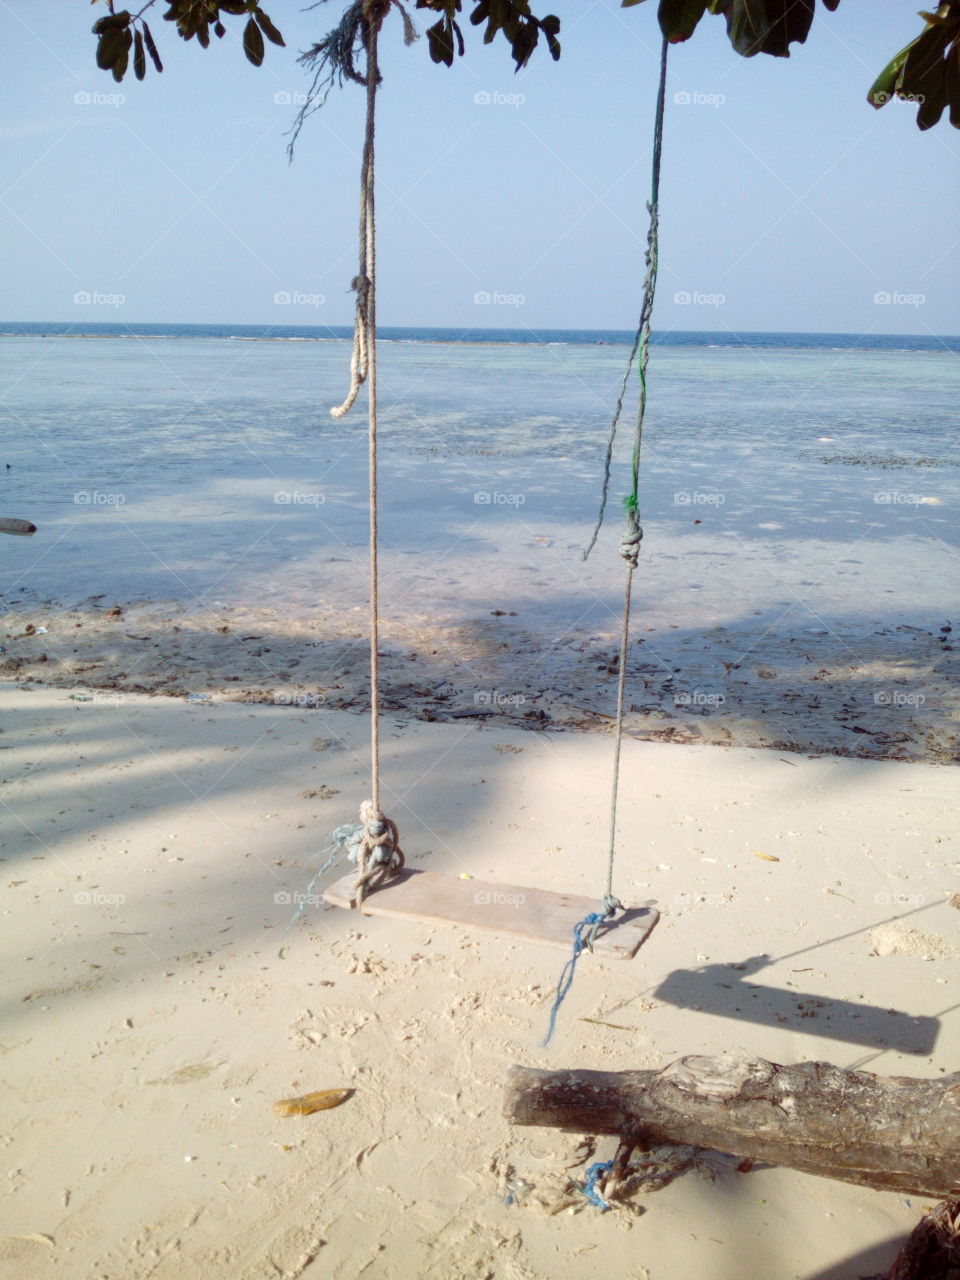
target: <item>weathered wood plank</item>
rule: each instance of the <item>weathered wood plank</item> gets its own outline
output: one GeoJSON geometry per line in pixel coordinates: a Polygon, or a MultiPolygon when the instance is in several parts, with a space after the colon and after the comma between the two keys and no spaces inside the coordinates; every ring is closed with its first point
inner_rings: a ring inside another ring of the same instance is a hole
{"type": "MultiPolygon", "coordinates": [[[[364,899],[362,914],[415,919],[430,923],[459,925],[571,950],[574,924],[598,908],[598,900],[540,889],[453,877],[434,872],[405,869],[398,877],[364,899]]],[[[601,927],[594,945],[596,953],[631,959],[652,932],[660,916],[653,907],[628,908],[616,920],[601,927]]],[[[352,873],[331,885],[323,896],[329,904],[344,908],[355,908],[352,873]]]]}
{"type": "Polygon", "coordinates": [[[555,1127],[579,1133],[638,1134],[644,1142],[690,1144],[875,1188],[947,1198],[960,1187],[960,1072],[932,1080],[880,1076],[813,1061],[783,1067],[771,1062],[720,1056],[683,1058],[659,1071],[550,1071],[512,1067],[505,1088],[504,1113],[512,1123],[555,1127]]]}

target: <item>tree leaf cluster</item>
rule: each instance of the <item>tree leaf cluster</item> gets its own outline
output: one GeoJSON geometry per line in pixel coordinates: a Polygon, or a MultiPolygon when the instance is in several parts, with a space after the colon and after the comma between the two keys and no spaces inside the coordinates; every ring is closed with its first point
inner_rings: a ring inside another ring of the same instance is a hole
{"type": "MultiPolygon", "coordinates": [[[[554,14],[539,18],[532,13],[527,0],[480,0],[473,7],[468,18],[473,26],[485,25],[483,40],[485,44],[492,43],[499,32],[508,40],[517,72],[528,64],[543,34],[550,55],[556,62],[562,53],[559,40],[560,20],[554,14]]],[[[416,8],[440,13],[440,18],[426,32],[430,57],[436,63],[452,67],[455,56],[462,56],[466,47],[458,17],[462,12],[462,0],[417,0],[416,8]]]]}
{"type": "MultiPolygon", "coordinates": [[[[789,44],[805,42],[814,18],[816,0],[659,0],[658,19],[664,37],[673,44],[690,39],[704,14],[722,15],[725,19],[728,37],[735,51],[746,58],[762,53],[780,57],[790,57],[789,44]]],[[[841,0],[820,0],[826,9],[835,12],[841,0]]],[[[622,0],[622,8],[634,7],[645,0],[622,0]]]]}
{"type": "MultiPolygon", "coordinates": [[[[933,11],[920,11],[926,28],[887,64],[868,91],[868,103],[878,108],[895,98],[917,103],[917,125],[924,131],[938,122],[949,108],[949,122],[960,129],[960,0],[945,0],[933,11]]],[[[673,44],[689,40],[706,14],[724,17],[730,45],[744,57],[761,53],[788,58],[791,44],[805,42],[815,17],[817,0],[658,0],[658,21],[664,37],[673,44]]],[[[370,23],[378,26],[392,7],[401,13],[407,44],[417,38],[412,21],[401,0],[350,0],[338,25],[299,59],[315,73],[306,108],[298,118],[295,135],[307,115],[323,102],[331,85],[346,79],[366,83],[358,60],[370,23]]],[[[266,42],[283,47],[284,37],[256,0],[163,0],[169,5],[164,15],[184,40],[196,39],[203,48],[209,47],[211,32],[219,38],[227,32],[223,18],[246,18],[241,41],[246,58],[255,66],[263,64],[266,42]]],[[[469,23],[484,28],[483,43],[492,43],[499,33],[508,42],[516,71],[527,66],[542,37],[553,60],[560,59],[560,20],[555,15],[535,16],[527,0],[470,0],[469,23]]],[[[148,0],[138,12],[114,11],[114,0],[106,0],[111,13],[94,23],[97,65],[122,81],[132,60],[135,78],[143,80],[149,60],[159,73],[163,68],[152,34],[142,15],[159,0],[148,0]]],[[[438,16],[426,32],[429,54],[434,63],[450,66],[466,51],[462,23],[465,0],[415,0],[415,7],[438,16]]],[[[819,0],[825,10],[836,11],[841,0],[819,0]]],[[[635,7],[647,0],[620,0],[623,8],[635,7]]]]}
{"type": "MultiPolygon", "coordinates": [[[[960,0],[945,0],[934,12],[920,12],[926,24],[922,33],[902,50],[883,69],[868,92],[868,101],[878,109],[894,98],[917,103],[917,126],[923,131],[938,123],[948,107],[950,124],[960,129],[960,0]]],[[[673,44],[690,39],[705,14],[723,15],[731,45],[742,56],[751,57],[759,53],[788,58],[791,43],[804,43],[814,20],[816,0],[659,0],[658,19],[663,36],[673,44]]],[[[835,11],[841,0],[820,0],[826,10],[835,11]]],[[[620,0],[623,8],[635,7],[646,0],[620,0]]]]}
{"type": "MultiPolygon", "coordinates": [[[[261,66],[265,55],[265,39],[276,46],[285,46],[282,34],[256,0],[170,0],[163,19],[175,24],[178,34],[185,40],[195,39],[202,48],[209,48],[212,34],[221,39],[227,32],[223,17],[247,18],[241,38],[246,58],[255,66],[261,66]]],[[[136,15],[125,9],[115,12],[113,0],[107,0],[111,12],[94,23],[93,32],[97,37],[97,67],[111,72],[117,83],[122,80],[128,69],[132,53],[134,75],[140,81],[146,76],[148,56],[158,74],[164,69],[150,28],[143,15],[157,0],[149,0],[136,15]]]]}
{"type": "Polygon", "coordinates": [[[868,102],[878,109],[895,97],[918,104],[917,125],[923,131],[939,122],[945,110],[949,107],[949,121],[955,127],[960,128],[960,3],[944,3],[934,12],[921,12],[927,24],[922,33],[896,55],[875,80],[867,95],[868,102]]]}

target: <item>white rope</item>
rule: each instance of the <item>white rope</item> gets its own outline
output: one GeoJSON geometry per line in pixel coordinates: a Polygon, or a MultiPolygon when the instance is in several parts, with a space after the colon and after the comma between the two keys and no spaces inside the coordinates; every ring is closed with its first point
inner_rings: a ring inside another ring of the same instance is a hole
{"type": "Polygon", "coordinates": [[[369,505],[370,517],[369,554],[370,592],[371,798],[361,806],[362,845],[358,858],[356,896],[359,907],[366,893],[393,876],[405,865],[395,824],[380,812],[379,564],[377,413],[375,158],[375,109],[379,76],[377,48],[380,25],[390,5],[382,0],[369,0],[365,7],[366,91],[366,120],[360,187],[359,271],[352,284],[356,294],[356,315],[350,391],[342,404],[330,410],[333,417],[342,417],[351,409],[364,382],[368,382],[369,505]]]}

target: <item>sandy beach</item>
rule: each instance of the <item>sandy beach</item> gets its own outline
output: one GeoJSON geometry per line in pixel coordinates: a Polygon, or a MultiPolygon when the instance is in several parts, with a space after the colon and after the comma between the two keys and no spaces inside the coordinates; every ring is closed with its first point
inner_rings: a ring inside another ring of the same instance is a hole
{"type": "MultiPolygon", "coordinates": [[[[725,1052],[927,1078],[954,1070],[959,1033],[952,990],[960,959],[957,759],[955,359],[939,353],[663,348],[643,482],[644,537],[629,648],[617,895],[629,905],[657,904],[662,920],[635,961],[584,956],[549,1049],[542,1044],[565,953],[506,936],[361,915],[324,905],[321,891],[347,868],[316,875],[332,830],[355,819],[369,788],[366,462],[362,423],[332,425],[325,408],[343,389],[339,344],[143,341],[146,361],[130,361],[128,343],[47,342],[28,336],[1,346],[20,420],[43,423],[44,453],[22,440],[3,471],[5,509],[39,525],[33,538],[4,538],[0,659],[4,989],[4,1196],[0,1201],[0,1277],[39,1280],[586,1280],[604,1272],[628,1280],[858,1280],[883,1274],[927,1203],[716,1156],[661,1150],[636,1193],[602,1214],[582,1194],[590,1162],[612,1157],[616,1141],[509,1126],[500,1111],[508,1067],[661,1068],[683,1055],[725,1052]],[[336,1109],[282,1118],[273,1103],[322,1089],[352,1091],[336,1109]]],[[[534,888],[602,897],[623,578],[615,508],[590,561],[581,559],[596,514],[599,450],[623,353],[607,347],[487,347],[384,344],[391,399],[384,409],[380,654],[384,710],[384,800],[412,867],[502,884],[510,900],[534,888]]]]}
{"type": "MultiPolygon", "coordinates": [[[[641,740],[716,744],[872,758],[955,762],[960,759],[960,684],[952,623],[891,623],[869,630],[858,620],[842,625],[799,626],[814,618],[790,616],[758,624],[641,627],[632,644],[627,689],[627,733],[641,740]]],[[[102,595],[71,609],[52,601],[21,600],[3,618],[0,675],[70,689],[74,697],[113,702],[137,692],[180,698],[359,711],[369,708],[367,644],[362,610],[319,605],[307,614],[269,606],[190,607],[167,601],[114,604],[102,595]]],[[[558,624],[559,635],[546,639],[535,609],[488,609],[465,620],[440,608],[436,617],[386,618],[381,635],[384,707],[428,722],[485,718],[542,732],[575,729],[607,734],[612,727],[618,662],[616,623],[611,612],[591,626],[558,624]]]]}
{"type": "MultiPolygon", "coordinates": [[[[635,961],[584,959],[549,1050],[541,1045],[563,953],[486,934],[359,916],[310,901],[291,925],[332,827],[352,819],[367,790],[367,719],[331,707],[201,701],[20,683],[2,686],[4,1035],[4,1181],[0,1274],[23,1280],[390,1278],[553,1280],[608,1274],[647,1280],[698,1273],[724,1280],[848,1280],[881,1273],[926,1206],[920,1199],[869,1191],[776,1168],[737,1174],[730,1161],[710,1160],[602,1215],[579,1195],[587,1156],[574,1135],[510,1128],[499,1113],[507,1066],[661,1067],[682,1054],[728,1050],[789,1062],[815,1058],[886,1074],[933,1077],[955,1066],[959,1044],[953,989],[960,947],[951,896],[960,888],[956,771],[939,763],[874,761],[697,744],[627,741],[618,891],[625,902],[657,902],[664,918],[635,961]],[[330,1087],[355,1091],[338,1109],[283,1120],[271,1110],[275,1100],[330,1087]]],[[[386,801],[413,867],[594,895],[601,890],[610,739],[593,734],[535,732],[483,716],[430,724],[395,714],[385,724],[386,801]]],[[[612,1155],[613,1139],[598,1139],[596,1159],[612,1155]]]]}

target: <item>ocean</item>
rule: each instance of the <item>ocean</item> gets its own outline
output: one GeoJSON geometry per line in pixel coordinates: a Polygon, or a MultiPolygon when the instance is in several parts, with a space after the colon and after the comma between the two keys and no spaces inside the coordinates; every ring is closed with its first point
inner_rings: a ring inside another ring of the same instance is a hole
{"type": "MultiPolygon", "coordinates": [[[[342,421],[329,416],[349,386],[349,331],[238,326],[0,325],[0,481],[4,486],[1,514],[34,520],[35,537],[2,539],[0,589],[13,610],[78,606],[93,596],[110,603],[161,602],[190,613],[269,608],[288,619],[317,617],[359,636],[366,602],[367,485],[365,395],[342,421]]],[[[644,541],[635,594],[638,623],[665,674],[700,653],[700,683],[720,628],[744,652],[788,650],[800,635],[848,648],[849,666],[878,658],[865,639],[905,625],[934,635],[956,615],[958,572],[960,339],[838,335],[660,334],[651,353],[641,487],[644,541]]],[[[576,644],[600,650],[616,632],[623,578],[617,545],[627,481],[633,406],[628,404],[615,457],[607,525],[590,560],[581,559],[597,509],[606,438],[632,335],[618,332],[387,329],[380,348],[382,602],[385,618],[413,638],[426,627],[459,627],[478,634],[482,619],[513,617],[530,650],[546,656],[576,644]]]]}

